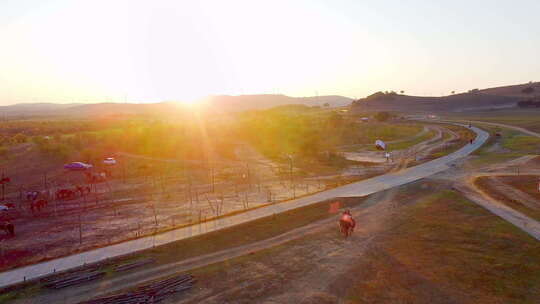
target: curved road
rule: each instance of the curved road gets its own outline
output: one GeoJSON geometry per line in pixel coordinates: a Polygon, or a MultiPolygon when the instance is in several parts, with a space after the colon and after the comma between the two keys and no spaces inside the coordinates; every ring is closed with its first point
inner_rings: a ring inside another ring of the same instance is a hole
{"type": "Polygon", "coordinates": [[[80,253],[36,264],[31,265],[0,273],[0,287],[3,287],[48,275],[56,271],[64,271],[78,266],[128,254],[214,231],[226,228],[243,223],[312,204],[337,197],[354,197],[365,196],[424,178],[447,169],[452,162],[469,154],[481,146],[490,137],[488,133],[475,127],[471,128],[477,135],[475,141],[448,155],[398,172],[390,173],[311,195],[295,200],[263,207],[227,217],[206,222],[152,236],[146,237],[80,253]]]}
{"type": "Polygon", "coordinates": [[[483,124],[501,127],[504,128],[512,129],[526,134],[532,136],[540,138],[540,133],[535,132],[521,127],[504,124],[500,123],[496,123],[483,121],[469,121],[472,123],[479,124],[483,124]]]}

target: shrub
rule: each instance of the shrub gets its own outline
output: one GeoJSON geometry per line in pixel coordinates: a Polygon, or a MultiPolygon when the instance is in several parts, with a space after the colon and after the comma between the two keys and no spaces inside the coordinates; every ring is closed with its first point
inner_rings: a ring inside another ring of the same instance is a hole
{"type": "Polygon", "coordinates": [[[19,133],[12,137],[12,141],[15,143],[23,143],[27,142],[28,137],[25,135],[21,133],[19,133]]]}
{"type": "Polygon", "coordinates": [[[391,114],[387,112],[377,112],[374,117],[379,121],[381,122],[386,121],[391,118],[391,114]]]}

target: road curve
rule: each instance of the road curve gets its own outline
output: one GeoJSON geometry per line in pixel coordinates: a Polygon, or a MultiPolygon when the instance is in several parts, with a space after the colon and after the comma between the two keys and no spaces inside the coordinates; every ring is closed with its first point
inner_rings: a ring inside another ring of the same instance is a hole
{"type": "Polygon", "coordinates": [[[521,127],[510,125],[498,123],[489,122],[481,121],[469,121],[472,123],[479,124],[483,124],[501,127],[504,128],[512,129],[526,134],[532,136],[540,138],[540,133],[535,132],[521,127]]]}
{"type": "Polygon", "coordinates": [[[48,275],[54,272],[63,271],[86,264],[92,263],[119,256],[143,250],[214,231],[226,228],[272,215],[338,197],[355,197],[368,195],[412,182],[446,170],[453,161],[466,156],[481,146],[490,137],[488,133],[473,126],[470,128],[478,135],[472,144],[468,144],[457,151],[443,157],[397,172],[390,173],[325,191],[287,202],[270,205],[227,217],[178,229],[163,233],[92,250],[40,263],[14,269],[0,274],[0,287],[7,286],[48,275]]]}

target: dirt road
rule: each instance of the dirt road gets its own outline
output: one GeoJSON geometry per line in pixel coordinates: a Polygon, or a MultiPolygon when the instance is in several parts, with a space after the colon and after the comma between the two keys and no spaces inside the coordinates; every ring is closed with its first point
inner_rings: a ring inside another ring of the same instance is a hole
{"type": "Polygon", "coordinates": [[[516,226],[535,238],[540,241],[540,223],[521,213],[491,198],[482,192],[482,191],[472,184],[472,180],[466,183],[462,182],[454,186],[469,199],[516,226]]]}

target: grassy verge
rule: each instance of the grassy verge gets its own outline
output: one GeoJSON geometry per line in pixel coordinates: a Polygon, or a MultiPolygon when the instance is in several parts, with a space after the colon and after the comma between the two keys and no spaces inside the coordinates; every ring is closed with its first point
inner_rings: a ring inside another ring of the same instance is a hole
{"type": "Polygon", "coordinates": [[[525,154],[537,153],[540,148],[540,138],[530,136],[514,130],[487,125],[481,125],[482,129],[486,130],[490,135],[488,142],[473,154],[480,155],[486,153],[490,153],[489,151],[492,145],[499,144],[503,150],[507,150],[509,152],[517,152],[525,154]],[[497,132],[500,136],[496,137],[497,132]]]}
{"type": "Polygon", "coordinates": [[[392,141],[410,137],[415,135],[422,131],[423,126],[419,124],[400,123],[380,122],[370,122],[368,123],[362,123],[358,125],[358,132],[359,130],[358,141],[361,143],[365,143],[370,144],[375,142],[375,140],[380,139],[384,141],[392,141]]]}
{"type": "MultiPolygon", "coordinates": [[[[430,131],[423,135],[418,137],[413,138],[413,139],[401,142],[390,144],[388,144],[388,150],[393,150],[391,151],[399,150],[403,150],[418,144],[424,141],[426,141],[432,138],[436,135],[436,131],[431,130],[430,131]]],[[[374,146],[372,149],[375,150],[374,146]]]]}
{"type": "Polygon", "coordinates": [[[404,210],[399,217],[400,225],[383,240],[374,252],[354,267],[358,277],[362,277],[350,291],[347,297],[350,303],[450,303],[457,302],[480,303],[538,303],[540,299],[540,247],[537,241],[507,222],[451,191],[444,191],[427,196],[404,210]]]}
{"type": "Polygon", "coordinates": [[[476,179],[474,183],[487,194],[494,199],[517,211],[522,213],[536,220],[540,220],[540,210],[535,210],[530,208],[519,201],[507,196],[507,195],[495,187],[492,186],[489,182],[489,176],[483,176],[476,179]]]}

